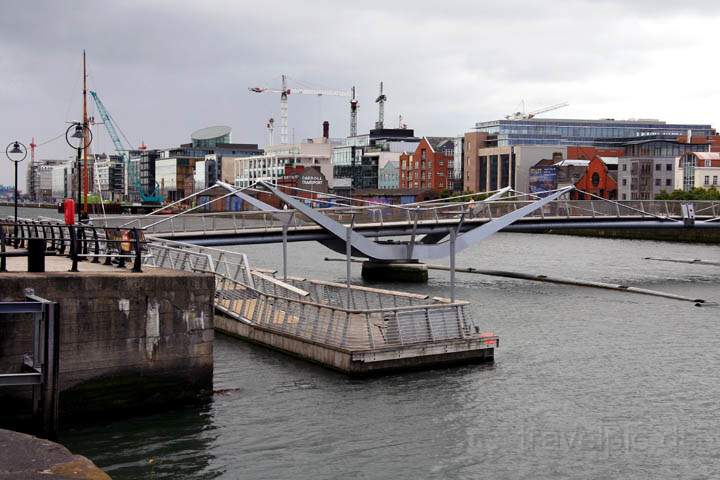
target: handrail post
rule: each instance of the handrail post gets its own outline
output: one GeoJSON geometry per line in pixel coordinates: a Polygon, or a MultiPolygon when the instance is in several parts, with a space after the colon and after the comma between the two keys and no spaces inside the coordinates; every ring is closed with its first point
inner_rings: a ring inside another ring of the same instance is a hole
{"type": "Polygon", "coordinates": [[[455,229],[450,229],[450,285],[450,291],[451,300],[454,304],[455,300],[455,267],[456,241],[457,233],[455,229]]]}
{"type": "Polygon", "coordinates": [[[136,273],[142,273],[141,262],[142,262],[141,253],[141,244],[138,229],[133,227],[134,244],[135,250],[135,256],[134,263],[132,271],[136,273]]]}
{"type": "Polygon", "coordinates": [[[354,225],[355,216],[354,212],[351,216],[350,224],[346,230],[346,274],[347,296],[347,309],[350,309],[352,293],[351,288],[351,262],[352,248],[351,239],[352,229],[354,225]]]}
{"type": "Polygon", "coordinates": [[[98,233],[97,235],[97,230],[94,226],[92,230],[93,232],[93,237],[95,245],[94,255],[93,259],[90,263],[100,263],[99,257],[100,251],[98,233]]]}
{"type": "Polygon", "coordinates": [[[78,248],[77,241],[77,233],[74,225],[69,225],[70,243],[70,255],[72,260],[72,264],[70,272],[78,272],[78,259],[77,246],[78,248]]]}

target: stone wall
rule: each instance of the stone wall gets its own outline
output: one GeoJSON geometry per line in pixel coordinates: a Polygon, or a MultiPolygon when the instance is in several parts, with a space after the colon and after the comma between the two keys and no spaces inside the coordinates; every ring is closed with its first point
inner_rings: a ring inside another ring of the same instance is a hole
{"type": "MultiPolygon", "coordinates": [[[[31,287],[37,295],[60,304],[61,347],[60,354],[60,400],[61,418],[90,413],[114,414],[132,410],[147,410],[169,404],[175,405],[212,389],[213,349],[214,278],[210,275],[161,270],[149,270],[141,275],[125,271],[112,272],[50,273],[0,273],[0,301],[23,299],[24,290],[31,287]]],[[[31,323],[27,318],[5,319],[0,320],[0,371],[9,371],[18,366],[23,352],[30,352],[31,323]]]]}

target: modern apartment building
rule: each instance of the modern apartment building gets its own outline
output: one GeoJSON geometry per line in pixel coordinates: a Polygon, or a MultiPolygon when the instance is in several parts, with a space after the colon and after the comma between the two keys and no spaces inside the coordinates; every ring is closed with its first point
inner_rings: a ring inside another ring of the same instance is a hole
{"type": "Polygon", "coordinates": [[[688,143],[687,138],[675,139],[654,137],[634,140],[627,143],[625,147],[625,157],[620,158],[618,164],[618,191],[620,200],[650,200],[663,191],[667,192],[683,188],[683,182],[678,182],[678,178],[682,179],[682,173],[677,171],[680,158],[687,154],[691,155],[695,152],[708,152],[710,144],[705,137],[692,137],[688,143]]]}
{"type": "Polygon", "coordinates": [[[429,189],[439,192],[445,190],[453,190],[453,167],[455,143],[455,139],[451,137],[423,137],[414,152],[410,154],[406,153],[400,155],[399,166],[400,175],[399,182],[400,188],[407,189],[429,189]]]}

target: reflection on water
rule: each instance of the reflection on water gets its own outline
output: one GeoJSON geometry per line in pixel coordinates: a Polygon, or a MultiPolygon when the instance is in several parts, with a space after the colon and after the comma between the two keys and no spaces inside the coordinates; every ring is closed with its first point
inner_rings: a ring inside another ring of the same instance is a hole
{"type": "MultiPolygon", "coordinates": [[[[215,389],[221,391],[207,404],[124,421],[69,430],[62,439],[72,450],[90,457],[117,479],[144,478],[404,478],[712,478],[718,449],[720,378],[720,310],[666,299],[584,288],[459,274],[457,296],[471,301],[470,313],[485,327],[501,335],[501,346],[494,365],[442,369],[356,380],[269,350],[219,335],[215,347],[215,389]]],[[[694,265],[653,263],[641,260],[647,256],[720,260],[720,250],[715,246],[514,234],[500,234],[460,255],[458,265],[521,271],[628,284],[713,300],[720,300],[720,268],[694,265]]],[[[316,244],[290,244],[291,274],[343,281],[345,264],[322,261],[333,253],[316,244]]],[[[279,268],[279,245],[242,248],[258,266],[279,268]]],[[[447,296],[448,274],[432,271],[430,285],[400,286],[409,290],[447,296]]],[[[353,268],[354,281],[360,281],[358,266],[353,268]]]]}

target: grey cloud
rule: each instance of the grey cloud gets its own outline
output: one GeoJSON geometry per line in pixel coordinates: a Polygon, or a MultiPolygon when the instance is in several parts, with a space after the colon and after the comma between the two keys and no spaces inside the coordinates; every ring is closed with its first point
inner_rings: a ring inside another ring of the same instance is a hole
{"type": "MultiPolygon", "coordinates": [[[[637,72],[651,71],[664,53],[669,66],[685,60],[677,48],[695,51],[709,46],[697,33],[693,23],[720,13],[720,2],[690,2],[676,7],[668,1],[572,0],[541,2],[531,0],[426,2],[417,0],[348,2],[321,0],[308,2],[206,1],[0,1],[0,68],[4,74],[0,96],[0,138],[47,139],[62,131],[65,121],[79,116],[80,53],[84,47],[88,52],[91,83],[133,142],[143,140],[151,146],[168,146],[187,141],[190,131],[208,124],[231,124],[235,141],[265,143],[264,121],[279,114],[276,96],[249,94],[248,85],[279,85],[279,74],[338,89],[356,85],[360,94],[360,126],[367,129],[375,119],[377,82],[385,80],[388,92],[387,119],[393,125],[400,113],[419,134],[457,134],[471,127],[475,121],[497,117],[514,109],[523,97],[533,106],[565,100],[592,105],[591,116],[613,115],[601,106],[634,103],[639,97],[627,98],[619,88],[597,89],[598,79],[634,82],[637,72]],[[684,28],[667,32],[657,26],[684,17],[684,28]]],[[[290,124],[298,138],[318,135],[322,120],[331,120],[333,135],[342,136],[348,132],[348,109],[345,99],[292,97],[290,101],[290,124]]],[[[51,143],[39,150],[40,157],[69,155],[62,142],[51,143]]],[[[96,146],[112,148],[102,132],[96,146]]],[[[0,183],[8,183],[9,171],[0,168],[0,183]]],[[[707,92],[709,87],[698,83],[696,91],[707,92]]]]}

